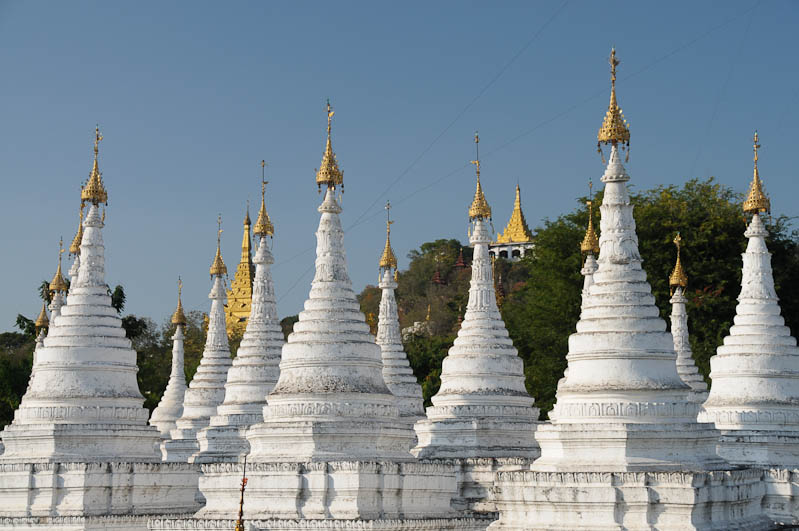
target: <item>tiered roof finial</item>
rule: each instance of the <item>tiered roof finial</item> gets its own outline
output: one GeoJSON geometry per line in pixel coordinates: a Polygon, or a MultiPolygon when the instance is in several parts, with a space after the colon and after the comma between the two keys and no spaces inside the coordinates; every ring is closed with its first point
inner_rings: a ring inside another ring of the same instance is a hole
{"type": "Polygon", "coordinates": [[[177,307],[171,318],[171,323],[177,325],[187,325],[187,320],[184,311],[181,298],[183,284],[181,279],[179,276],[178,283],[178,302],[177,307]]]}
{"type": "Polygon", "coordinates": [[[43,302],[41,311],[34,323],[37,332],[43,328],[49,328],[49,320],[47,315],[46,306],[46,302],[43,302]]]}
{"type": "Polygon", "coordinates": [[[616,67],[620,64],[615,55],[615,48],[613,48],[610,55],[609,62],[611,66],[611,92],[609,106],[602,124],[598,132],[597,150],[602,156],[601,144],[610,144],[613,146],[621,145],[627,148],[627,160],[629,160],[629,156],[630,134],[629,125],[625,119],[622,111],[617,102],[615,86],[616,80],[616,67]]]}
{"type": "Polygon", "coordinates": [[[227,269],[221,255],[221,235],[223,231],[221,228],[221,213],[218,216],[217,246],[216,254],[210,268],[210,276],[219,275],[227,275],[227,269]]]}
{"type": "Polygon", "coordinates": [[[83,203],[81,203],[79,214],[79,223],[77,232],[72,241],[69,249],[69,253],[74,256],[78,255],[80,252],[80,247],[82,242],[83,232],[83,203]]]}
{"type": "Polygon", "coordinates": [[[261,236],[268,236],[272,237],[274,234],[274,227],[267,213],[265,205],[265,186],[269,183],[265,179],[265,167],[266,165],[265,160],[261,160],[262,174],[262,199],[258,217],[254,229],[253,234],[261,236]]]}
{"type": "Polygon", "coordinates": [[[586,255],[591,254],[598,255],[600,250],[598,238],[593,226],[593,219],[592,209],[593,205],[592,182],[593,181],[589,180],[589,199],[586,203],[589,210],[589,220],[587,229],[584,238],[581,243],[580,248],[582,253],[586,255]]]}
{"type": "Polygon", "coordinates": [[[669,284],[671,293],[673,296],[675,289],[679,287],[684,290],[687,285],[688,279],[687,275],[684,270],[681,261],[681,253],[682,239],[679,231],[673,241],[677,249],[677,256],[675,266],[669,277],[669,284]]]}
{"type": "Polygon", "coordinates": [[[61,238],[59,242],[59,248],[58,263],[57,270],[52,280],[49,285],[49,290],[54,293],[57,292],[67,292],[68,287],[62,273],[62,253],[64,252],[63,243],[63,238],[61,238]]]}
{"type": "Polygon", "coordinates": [[[99,142],[103,140],[103,136],[99,133],[99,124],[96,128],[94,146],[94,161],[90,176],[88,181],[81,191],[81,198],[82,202],[89,202],[95,205],[103,204],[107,204],[108,196],[103,184],[101,174],[98,167],[99,142]]]}
{"type": "Polygon", "coordinates": [[[770,212],[770,200],[764,191],[762,182],[759,175],[758,164],[758,151],[761,146],[759,143],[758,131],[755,131],[753,148],[754,152],[754,162],[753,179],[751,183],[747,197],[743,204],[744,213],[755,214],[763,212],[766,213],[770,212]]]}
{"type": "Polygon", "coordinates": [[[480,219],[489,220],[491,219],[491,209],[487,202],[481,187],[480,176],[479,143],[479,137],[477,131],[475,134],[476,160],[470,161],[474,166],[475,164],[477,181],[476,189],[473,201],[469,209],[469,216],[470,220],[480,219]]]}
{"type": "Polygon", "coordinates": [[[250,205],[249,199],[247,199],[246,204],[246,212],[244,222],[244,226],[251,226],[252,224],[249,211],[250,205]]]}
{"type": "Polygon", "coordinates": [[[320,166],[316,173],[316,182],[321,192],[321,184],[326,184],[330,188],[334,189],[339,184],[343,190],[343,173],[339,168],[336,157],[332,149],[331,136],[331,129],[332,119],[334,112],[328,99],[327,104],[327,137],[326,146],[320,166]]]}
{"type": "Polygon", "coordinates": [[[503,232],[498,234],[496,239],[497,243],[505,243],[532,242],[532,234],[527,225],[521,208],[520,187],[517,182],[515,193],[514,207],[509,221],[503,232]]]}
{"type": "Polygon", "coordinates": [[[390,210],[391,206],[389,200],[386,203],[385,209],[387,213],[386,227],[387,233],[385,246],[379,261],[379,269],[386,269],[397,268],[397,259],[390,244],[390,226],[395,222],[390,220],[390,210]]]}

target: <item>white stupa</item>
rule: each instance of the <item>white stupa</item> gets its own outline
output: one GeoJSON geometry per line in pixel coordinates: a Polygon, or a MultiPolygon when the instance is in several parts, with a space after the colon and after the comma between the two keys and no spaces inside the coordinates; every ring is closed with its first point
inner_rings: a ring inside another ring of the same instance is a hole
{"type": "Polygon", "coordinates": [[[105,263],[102,230],[105,216],[100,214],[100,205],[108,202],[98,165],[98,144],[102,138],[97,129],[94,150],[94,163],[89,180],[81,192],[82,200],[90,204],[84,221],[80,253],[83,258],[71,285],[66,305],[62,306],[37,352],[36,368],[13,421],[1,434],[5,447],[0,463],[0,527],[95,529],[102,528],[114,521],[118,528],[143,529],[148,515],[166,513],[183,513],[195,509],[197,474],[187,465],[163,465],[157,451],[158,431],[147,423],[148,414],[136,380],[136,354],[121,325],[121,320],[112,306],[105,278],[105,263]]]}
{"type": "MultiPolygon", "coordinates": [[[[328,139],[317,181],[326,187],[317,234],[316,270],[310,293],[293,331],[282,350],[279,381],[269,395],[263,411],[264,421],[250,428],[247,435],[251,450],[247,458],[247,516],[250,529],[373,529],[388,530],[425,529],[480,529],[475,520],[455,520],[449,503],[456,487],[452,465],[418,463],[410,453],[412,433],[400,420],[396,399],[383,380],[381,353],[361,312],[347,270],[340,217],[341,206],[335,192],[343,187],[343,177],[332,150],[330,134],[331,111],[328,104],[328,139]]],[[[203,463],[201,489],[206,505],[191,521],[180,525],[169,519],[152,523],[153,529],[173,529],[179,525],[194,528],[211,528],[232,525],[232,509],[238,505],[243,463],[203,463]],[[206,481],[204,477],[216,475],[214,481],[206,481]]]]}
{"type": "Polygon", "coordinates": [[[669,277],[669,283],[672,296],[670,300],[672,305],[671,322],[671,330],[674,347],[677,357],[676,363],[679,376],[691,389],[691,399],[700,404],[704,403],[708,395],[707,385],[698,370],[694,361],[690,345],[687,323],[687,314],[686,307],[687,299],[684,294],[687,285],[688,279],[683,267],[680,254],[681,252],[682,238],[678,232],[674,240],[677,250],[677,257],[675,266],[669,277]]]}
{"type": "Polygon", "coordinates": [[[613,85],[610,105],[598,139],[612,145],[609,162],[602,178],[605,188],[601,211],[600,255],[576,333],[569,337],[568,376],[560,383],[551,423],[541,425],[535,433],[542,453],[527,472],[498,472],[495,489],[500,518],[490,528],[507,530],[558,529],[763,529],[760,503],[764,491],[758,471],[733,469],[714,451],[718,434],[711,424],[697,423],[698,404],[689,399],[690,388],[679,378],[672,339],[661,319],[643,269],[627,187],[628,176],[619,157],[619,146],[629,142],[629,131],[615,98],[615,50],[611,55],[613,85]]]}
{"type": "Polygon", "coordinates": [[[755,133],[755,156],[754,177],[743,210],[753,216],[744,235],[749,239],[743,258],[742,285],[733,325],[710,362],[713,385],[705,405],[704,419],[714,422],[723,435],[718,451],[731,462],[763,467],[799,467],[799,349],[783,319],[774,286],[770,254],[764,241],[768,233],[760,217],[770,209],[770,203],[764,192],[757,165],[758,137],[755,133]]]}
{"type": "Polygon", "coordinates": [[[264,195],[266,181],[262,181],[262,202],[254,233],[260,240],[254,261],[256,266],[251,309],[244,334],[235,358],[227,376],[224,401],[217,409],[216,415],[212,416],[208,427],[199,432],[198,437],[200,452],[194,461],[202,463],[224,461],[237,461],[249,452],[249,445],[245,437],[247,428],[262,421],[266,397],[278,380],[281,350],[284,340],[277,314],[274,286],[269,268],[274,261],[268,242],[274,234],[274,227],[266,211],[264,195]]]}
{"type": "MultiPolygon", "coordinates": [[[[387,230],[385,246],[379,261],[379,281],[378,286],[382,291],[379,312],[376,342],[381,348],[383,365],[382,370],[383,379],[391,392],[397,399],[400,419],[408,422],[412,426],[418,420],[424,417],[422,390],[413,373],[402,345],[395,291],[397,285],[398,263],[390,242],[390,227],[394,222],[387,218],[387,230]]],[[[388,202],[385,209],[389,212],[390,206],[388,202]]]]}
{"type": "Polygon", "coordinates": [[[488,247],[492,240],[490,227],[491,211],[481,187],[479,157],[475,160],[477,179],[476,192],[468,213],[471,223],[470,242],[474,249],[468,302],[465,316],[454,342],[442,364],[440,389],[432,399],[433,406],[427,408],[427,418],[418,422],[415,427],[418,439],[414,454],[423,459],[453,459],[460,468],[459,503],[455,506],[482,511],[494,511],[489,495],[495,471],[502,468],[526,466],[540,454],[534,436],[539,412],[525,387],[522,361],[512,343],[498,309],[488,247]]]}
{"type": "Polygon", "coordinates": [[[221,253],[221,215],[218,222],[216,254],[209,271],[213,282],[209,298],[212,302],[209,314],[208,328],[205,346],[200,363],[184,395],[182,416],[176,421],[176,428],[170,432],[170,437],[161,444],[162,457],[165,461],[176,462],[185,462],[193,460],[193,455],[199,451],[197,436],[198,431],[207,426],[224,398],[227,373],[232,363],[225,323],[224,305],[226,296],[223,277],[227,272],[221,253]]]}
{"type": "Polygon", "coordinates": [[[176,309],[171,318],[171,322],[175,327],[175,332],[172,338],[173,344],[170,376],[166,388],[158,405],[153,411],[149,422],[158,429],[163,438],[169,438],[172,430],[176,428],[176,421],[182,416],[184,397],[187,387],[184,369],[184,331],[187,321],[181,300],[182,282],[179,278],[178,283],[178,303],[176,309]]]}

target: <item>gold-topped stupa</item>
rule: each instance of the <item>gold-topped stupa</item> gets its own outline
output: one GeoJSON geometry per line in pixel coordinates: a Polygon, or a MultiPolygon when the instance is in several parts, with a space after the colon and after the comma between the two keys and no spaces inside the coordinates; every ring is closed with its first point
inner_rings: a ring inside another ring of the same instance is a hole
{"type": "Polygon", "coordinates": [[[265,186],[269,183],[265,179],[265,167],[266,165],[265,160],[261,160],[262,174],[262,200],[257,220],[255,225],[253,228],[253,234],[257,236],[267,236],[272,237],[274,234],[274,226],[270,219],[265,206],[265,186]]]}
{"type": "Polygon", "coordinates": [[[60,292],[65,293],[68,288],[66,281],[63,276],[62,271],[62,253],[64,252],[63,243],[63,239],[61,239],[59,243],[59,253],[57,270],[49,285],[49,290],[53,293],[60,292]]]}
{"type": "Polygon", "coordinates": [[[323,184],[334,189],[339,185],[343,189],[343,173],[339,168],[335,154],[332,149],[331,134],[332,117],[335,115],[328,99],[327,104],[327,137],[326,146],[320,166],[316,173],[316,181],[320,191],[323,184]]]}
{"type": "Polygon", "coordinates": [[[43,302],[41,311],[34,323],[37,332],[43,328],[49,328],[49,320],[47,315],[46,302],[43,302]]]}
{"type": "Polygon", "coordinates": [[[475,165],[477,181],[475,195],[469,209],[469,220],[481,219],[490,220],[491,218],[491,209],[487,202],[482,189],[480,179],[479,141],[479,136],[475,132],[476,160],[470,161],[470,163],[475,165]]]}
{"type": "Polygon", "coordinates": [[[524,215],[521,208],[520,193],[520,188],[518,184],[516,186],[515,198],[513,210],[509,221],[503,232],[497,234],[496,243],[527,243],[532,242],[532,234],[526,223],[524,215]]]}
{"type": "Polygon", "coordinates": [[[82,221],[83,223],[83,205],[82,203],[79,212],[79,223],[77,231],[73,239],[69,248],[69,253],[73,256],[77,256],[80,252],[80,247],[82,242],[83,232],[82,221]]]}
{"type": "Polygon", "coordinates": [[[230,289],[227,293],[227,304],[225,308],[227,333],[230,338],[237,334],[242,335],[246,327],[246,322],[250,314],[252,298],[252,289],[255,272],[255,266],[252,260],[251,241],[251,224],[248,207],[245,217],[240,261],[237,267],[230,289]]]}
{"type": "Polygon", "coordinates": [[[398,262],[390,243],[390,227],[394,222],[390,220],[390,202],[387,202],[385,208],[387,212],[386,228],[387,232],[385,245],[379,261],[379,269],[397,269],[398,262]]]}
{"type": "Polygon", "coordinates": [[[682,240],[679,231],[673,241],[677,249],[677,256],[675,266],[669,277],[669,284],[671,293],[673,296],[675,289],[679,287],[684,290],[687,286],[688,278],[683,268],[681,261],[681,252],[682,240]]]}
{"type": "Polygon", "coordinates": [[[581,253],[585,255],[591,254],[598,256],[600,250],[598,237],[593,226],[593,200],[591,191],[592,189],[592,184],[589,180],[589,199],[586,203],[589,210],[589,217],[588,226],[584,237],[580,245],[581,253]]]}
{"type": "Polygon", "coordinates": [[[743,204],[743,209],[745,213],[753,214],[770,212],[770,201],[764,190],[763,184],[759,176],[758,161],[758,151],[760,147],[758,134],[755,130],[753,147],[754,153],[754,159],[753,179],[751,183],[747,197],[743,204]]]}
{"type": "Polygon", "coordinates": [[[177,325],[187,325],[187,319],[183,308],[181,296],[182,294],[182,281],[179,276],[178,285],[178,303],[176,309],[171,318],[171,323],[177,325]]]}
{"type": "Polygon", "coordinates": [[[221,235],[223,231],[221,228],[221,214],[218,217],[217,246],[216,253],[209,271],[211,276],[220,275],[227,275],[227,269],[221,255],[221,235]]]}
{"type": "Polygon", "coordinates": [[[613,48],[610,55],[609,62],[611,66],[611,92],[609,106],[602,124],[598,132],[597,150],[602,155],[601,144],[608,144],[627,148],[627,157],[629,158],[630,133],[629,126],[617,101],[615,86],[616,80],[616,67],[620,64],[616,57],[615,48],[613,48]]]}
{"type": "Polygon", "coordinates": [[[108,200],[108,196],[103,184],[101,172],[99,171],[98,164],[99,142],[103,140],[103,136],[99,133],[99,125],[96,128],[94,147],[94,158],[93,167],[91,171],[89,179],[86,184],[82,189],[81,194],[81,200],[85,203],[91,203],[95,205],[106,204],[108,200]]]}

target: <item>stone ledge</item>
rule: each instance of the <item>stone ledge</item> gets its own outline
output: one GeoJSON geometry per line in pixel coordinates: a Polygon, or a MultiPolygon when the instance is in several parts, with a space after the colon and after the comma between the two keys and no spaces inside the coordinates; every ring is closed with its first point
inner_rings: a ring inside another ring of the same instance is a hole
{"type": "MultiPolygon", "coordinates": [[[[398,519],[376,520],[336,520],[332,519],[320,520],[295,520],[289,519],[245,520],[245,529],[263,531],[324,530],[369,531],[483,531],[492,520],[475,518],[454,518],[450,519],[438,519],[406,520],[398,519]]],[[[233,529],[235,520],[189,519],[179,519],[159,518],[148,520],[148,529],[153,531],[168,530],[193,530],[197,529],[228,530],[233,529]]]]}

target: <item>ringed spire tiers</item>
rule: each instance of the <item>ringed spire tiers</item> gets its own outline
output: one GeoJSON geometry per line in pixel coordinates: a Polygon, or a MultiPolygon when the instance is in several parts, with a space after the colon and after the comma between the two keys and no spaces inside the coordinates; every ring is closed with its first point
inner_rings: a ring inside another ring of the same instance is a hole
{"type": "Polygon", "coordinates": [[[616,57],[615,48],[612,48],[609,60],[611,67],[611,92],[609,106],[597,136],[597,151],[602,155],[601,144],[607,144],[621,148],[626,146],[627,150],[627,158],[629,159],[630,134],[629,125],[625,119],[622,110],[618,104],[616,94],[616,68],[620,63],[616,57]]]}
{"type": "Polygon", "coordinates": [[[96,206],[100,204],[106,204],[108,200],[108,196],[102,180],[102,176],[98,166],[99,143],[103,140],[103,136],[100,134],[98,125],[95,132],[94,151],[94,158],[93,167],[91,171],[90,176],[86,184],[81,191],[81,200],[85,203],[90,203],[96,206]]]}
{"type": "Polygon", "coordinates": [[[330,188],[334,189],[339,185],[343,192],[343,173],[339,168],[337,159],[332,147],[331,135],[332,119],[335,113],[328,99],[327,104],[327,138],[325,148],[320,166],[316,173],[316,182],[320,191],[323,184],[330,188]]]}

